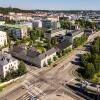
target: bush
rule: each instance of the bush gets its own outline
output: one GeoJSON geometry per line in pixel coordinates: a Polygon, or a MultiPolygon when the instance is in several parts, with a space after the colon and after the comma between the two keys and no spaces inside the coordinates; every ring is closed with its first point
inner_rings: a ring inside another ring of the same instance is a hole
{"type": "Polygon", "coordinates": [[[54,56],[53,59],[55,62],[57,60],[57,56],[54,56]]]}

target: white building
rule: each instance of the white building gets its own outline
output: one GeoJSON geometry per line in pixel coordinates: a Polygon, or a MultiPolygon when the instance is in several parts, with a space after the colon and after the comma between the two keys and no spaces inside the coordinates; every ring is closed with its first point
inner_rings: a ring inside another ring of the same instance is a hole
{"type": "Polygon", "coordinates": [[[42,28],[42,21],[40,20],[34,20],[33,23],[33,28],[42,28]]]}
{"type": "Polygon", "coordinates": [[[0,77],[5,77],[8,71],[9,73],[11,70],[15,70],[14,71],[18,69],[18,60],[14,59],[10,54],[4,53],[5,54],[0,54],[0,77]]]}
{"type": "Polygon", "coordinates": [[[7,33],[2,31],[0,31],[0,47],[7,45],[7,33]]]}

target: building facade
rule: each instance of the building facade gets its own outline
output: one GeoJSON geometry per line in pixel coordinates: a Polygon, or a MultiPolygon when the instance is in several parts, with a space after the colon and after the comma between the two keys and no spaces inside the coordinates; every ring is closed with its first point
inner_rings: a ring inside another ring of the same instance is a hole
{"type": "Polygon", "coordinates": [[[44,33],[44,37],[52,38],[53,37],[60,35],[65,35],[66,34],[66,30],[62,29],[58,29],[52,30],[52,29],[45,32],[47,33],[44,33]]]}
{"type": "Polygon", "coordinates": [[[7,33],[3,31],[0,31],[0,47],[2,47],[6,45],[7,45],[7,33]]]}
{"type": "Polygon", "coordinates": [[[15,72],[18,68],[18,60],[14,59],[10,54],[4,53],[5,54],[0,54],[0,77],[5,77],[8,71],[9,72],[14,70],[15,72]]]}

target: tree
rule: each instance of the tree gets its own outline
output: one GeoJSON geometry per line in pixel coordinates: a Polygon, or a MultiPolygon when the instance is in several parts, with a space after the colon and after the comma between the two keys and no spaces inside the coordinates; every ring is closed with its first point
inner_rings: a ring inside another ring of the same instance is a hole
{"type": "Polygon", "coordinates": [[[7,81],[11,80],[12,78],[12,76],[10,72],[7,72],[5,77],[4,80],[7,81]]]}
{"type": "Polygon", "coordinates": [[[11,48],[11,40],[9,36],[7,36],[8,47],[11,48]]]}
{"type": "Polygon", "coordinates": [[[52,62],[50,58],[48,61],[48,65],[51,65],[52,62]]]}
{"type": "Polygon", "coordinates": [[[57,39],[56,38],[52,38],[51,40],[51,44],[54,45],[58,44],[57,43],[57,39]]]}
{"type": "Polygon", "coordinates": [[[55,62],[57,60],[57,56],[54,56],[53,59],[55,62]]]}
{"type": "Polygon", "coordinates": [[[95,72],[95,69],[93,64],[92,63],[88,63],[86,67],[86,73],[85,74],[88,79],[91,79],[93,76],[95,72]]]}
{"type": "Polygon", "coordinates": [[[24,74],[26,74],[27,70],[25,63],[22,61],[20,61],[20,63],[18,67],[18,72],[19,76],[20,76],[24,74]]]}
{"type": "Polygon", "coordinates": [[[60,20],[61,28],[68,29],[70,29],[71,24],[72,26],[71,22],[70,22],[66,20],[60,20]]]}

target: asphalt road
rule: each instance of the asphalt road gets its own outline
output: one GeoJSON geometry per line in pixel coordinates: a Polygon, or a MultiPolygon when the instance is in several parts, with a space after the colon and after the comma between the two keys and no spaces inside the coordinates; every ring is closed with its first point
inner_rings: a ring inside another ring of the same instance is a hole
{"type": "MultiPolygon", "coordinates": [[[[75,77],[72,73],[76,68],[77,67],[70,62],[75,60],[73,59],[75,59],[77,54],[84,53],[84,48],[79,47],[81,48],[79,48],[75,50],[68,56],[67,57],[67,58],[62,61],[55,67],[45,72],[44,71],[40,73],[39,71],[38,73],[38,71],[34,73],[33,71],[29,71],[31,72],[27,74],[29,75],[25,78],[25,80],[19,84],[18,83],[18,88],[16,85],[16,88],[12,87],[13,89],[14,90],[10,89],[12,90],[7,90],[6,93],[1,93],[0,98],[0,100],[28,100],[29,96],[31,95],[35,96],[40,100],[46,100],[43,98],[45,98],[50,95],[51,97],[51,94],[56,95],[60,94],[62,97],[63,93],[65,96],[66,94],[65,99],[63,97],[63,100],[67,100],[66,99],[68,95],[69,98],[69,95],[72,99],[79,100],[85,100],[75,94],[74,92],[66,88],[65,87],[64,85],[66,82],[69,83],[72,81],[74,81],[75,77]]],[[[89,38],[88,42],[92,41],[96,36],[100,35],[100,33],[97,33],[95,34],[89,38]]],[[[61,98],[60,100],[62,100],[61,98]]]]}

